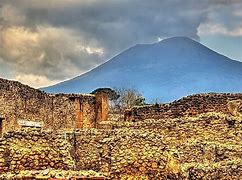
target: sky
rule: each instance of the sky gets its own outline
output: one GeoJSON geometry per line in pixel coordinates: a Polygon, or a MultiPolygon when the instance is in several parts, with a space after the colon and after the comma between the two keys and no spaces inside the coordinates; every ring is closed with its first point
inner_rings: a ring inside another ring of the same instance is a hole
{"type": "Polygon", "coordinates": [[[236,60],[242,61],[242,0],[147,0],[34,0],[0,0],[0,77],[10,79],[17,80],[23,83],[37,88],[54,84],[61,81],[72,78],[85,72],[97,66],[126,49],[137,44],[155,43],[161,39],[177,36],[185,36],[193,39],[224,55],[236,60]]]}

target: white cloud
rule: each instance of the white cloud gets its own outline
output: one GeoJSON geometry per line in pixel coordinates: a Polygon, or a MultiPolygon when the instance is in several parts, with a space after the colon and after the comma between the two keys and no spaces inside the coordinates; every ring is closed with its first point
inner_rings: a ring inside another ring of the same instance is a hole
{"type": "Polygon", "coordinates": [[[222,35],[236,37],[241,37],[242,35],[242,26],[236,27],[233,29],[228,29],[224,26],[222,24],[216,23],[203,23],[205,24],[201,24],[198,29],[198,34],[199,36],[214,35],[222,35]]]}
{"type": "Polygon", "coordinates": [[[33,74],[40,76],[45,76],[51,79],[59,80],[77,75],[87,69],[92,67],[101,57],[104,53],[103,49],[98,47],[86,45],[75,31],[65,28],[58,28],[47,26],[39,26],[34,30],[20,26],[13,26],[0,30],[0,56],[7,61],[4,62],[13,68],[11,69],[20,73],[33,74]]]}
{"type": "Polygon", "coordinates": [[[52,81],[48,79],[48,78],[44,76],[40,76],[31,74],[21,74],[17,75],[14,79],[23,83],[23,84],[27,84],[32,87],[37,88],[38,88],[48,85],[52,85],[58,82],[56,81],[52,81]]]}

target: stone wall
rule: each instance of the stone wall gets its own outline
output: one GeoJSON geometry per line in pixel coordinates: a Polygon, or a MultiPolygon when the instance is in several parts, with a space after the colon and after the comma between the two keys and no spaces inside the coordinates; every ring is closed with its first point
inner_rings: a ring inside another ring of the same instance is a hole
{"type": "MultiPolygon", "coordinates": [[[[228,102],[236,100],[242,100],[242,94],[235,94],[223,93],[219,94],[213,93],[207,94],[198,94],[189,96],[173,102],[169,104],[160,104],[137,107],[125,111],[125,121],[137,121],[147,119],[155,119],[170,118],[174,118],[186,116],[194,116],[198,115],[202,113],[211,112],[222,112],[226,114],[233,114],[228,107],[228,102]]],[[[240,108],[241,109],[242,105],[240,108]]]]}
{"type": "Polygon", "coordinates": [[[128,131],[115,131],[92,129],[81,130],[81,129],[75,133],[70,133],[68,134],[48,132],[39,130],[23,130],[16,132],[8,132],[0,141],[0,178],[2,173],[10,172],[17,174],[22,171],[31,170],[44,170],[48,169],[65,170],[73,170],[78,171],[82,170],[99,172],[109,178],[114,179],[119,179],[129,174],[142,175],[150,173],[150,177],[161,177],[159,173],[164,172],[164,168],[166,163],[166,155],[163,151],[164,143],[157,138],[154,142],[154,136],[149,134],[145,134],[132,130],[128,131]]]}
{"type": "Polygon", "coordinates": [[[97,112],[98,112],[97,99],[95,95],[67,94],[47,94],[39,90],[34,89],[22,84],[17,82],[0,79],[0,114],[5,118],[3,122],[3,131],[5,132],[19,128],[17,121],[21,119],[33,121],[40,121],[44,122],[45,128],[60,129],[88,128],[92,128],[97,126],[97,121],[101,121],[103,119],[98,119],[97,112]]]}
{"type": "Polygon", "coordinates": [[[2,139],[0,139],[0,172],[7,171],[14,171],[14,172],[22,170],[42,170],[50,168],[57,169],[64,169],[62,170],[70,169],[74,169],[74,162],[70,153],[71,146],[68,142],[63,140],[58,134],[45,132],[44,131],[34,130],[29,131],[25,130],[26,131],[10,132],[6,133],[2,139]]]}
{"type": "Polygon", "coordinates": [[[100,171],[112,179],[197,179],[205,176],[208,180],[211,176],[214,179],[239,179],[242,177],[241,168],[242,170],[241,131],[242,124],[240,119],[220,113],[213,113],[204,113],[196,117],[168,119],[151,120],[147,120],[135,122],[119,122],[113,123],[114,130],[80,130],[76,137],[77,143],[76,156],[77,167],[92,169],[96,171],[100,171]]]}
{"type": "MultiPolygon", "coordinates": [[[[151,174],[148,176],[155,178],[161,177],[160,173],[163,173],[165,177],[164,169],[166,164],[167,164],[166,155],[164,151],[165,144],[160,140],[161,136],[160,135],[156,135],[147,131],[125,130],[79,130],[76,139],[76,143],[77,147],[75,152],[76,162],[76,166],[78,170],[82,169],[89,170],[93,170],[99,172],[112,179],[119,179],[123,178],[127,175],[144,175],[151,174]]],[[[73,139],[69,141],[73,143],[73,139]]]]}
{"type": "Polygon", "coordinates": [[[104,179],[104,176],[97,172],[89,170],[76,171],[76,163],[74,158],[72,155],[73,148],[72,145],[62,134],[51,131],[43,131],[39,129],[31,129],[21,129],[20,131],[10,132],[4,134],[3,138],[0,138],[0,179],[41,179],[60,178],[71,179],[72,176],[75,179],[104,179]]]}
{"type": "Polygon", "coordinates": [[[80,129],[74,132],[48,132],[40,130],[13,132],[4,135],[3,140],[0,140],[0,165],[5,171],[27,170],[31,168],[39,170],[47,168],[51,168],[63,170],[67,168],[77,171],[81,170],[98,172],[111,179],[197,179],[203,176],[207,179],[211,176],[215,179],[219,179],[223,177],[230,179],[242,177],[241,171],[237,171],[236,168],[240,170],[242,166],[241,135],[242,122],[240,118],[236,118],[218,113],[206,113],[197,117],[153,120],[147,120],[136,122],[124,122],[117,124],[113,130],[95,129],[80,129]],[[26,158],[31,160],[26,162],[26,158]]]}
{"type": "MultiPolygon", "coordinates": [[[[199,171],[205,172],[216,177],[221,177],[224,173],[232,171],[231,164],[238,166],[242,166],[241,156],[242,158],[241,143],[241,120],[232,118],[234,116],[229,116],[218,113],[209,113],[199,115],[201,116],[190,118],[165,119],[155,120],[148,120],[136,122],[128,122],[119,123],[113,125],[114,130],[79,130],[76,136],[76,167],[82,169],[100,171],[112,179],[126,179],[129,177],[140,179],[169,179],[170,176],[174,176],[178,179],[185,179],[185,176],[199,177],[202,173],[199,171]],[[213,172],[211,169],[213,164],[215,168],[213,172]],[[223,169],[223,173],[218,170],[223,169]]],[[[237,172],[235,175],[240,178],[242,174],[237,172]]],[[[226,177],[233,177],[231,174],[226,177]]]]}

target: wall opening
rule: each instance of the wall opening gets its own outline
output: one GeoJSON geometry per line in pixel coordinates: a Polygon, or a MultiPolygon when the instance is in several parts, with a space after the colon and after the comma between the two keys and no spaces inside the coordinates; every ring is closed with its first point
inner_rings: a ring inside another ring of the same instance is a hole
{"type": "Polygon", "coordinates": [[[3,131],[3,122],[4,118],[2,117],[0,117],[0,137],[2,137],[3,131]]]}

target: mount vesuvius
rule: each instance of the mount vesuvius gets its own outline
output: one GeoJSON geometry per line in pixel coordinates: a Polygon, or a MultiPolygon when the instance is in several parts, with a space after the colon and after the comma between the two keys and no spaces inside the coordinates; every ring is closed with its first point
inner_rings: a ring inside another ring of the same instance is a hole
{"type": "Polygon", "coordinates": [[[161,41],[158,43],[146,45],[137,45],[128,49],[115,57],[94,69],[84,74],[67,81],[62,82],[53,86],[42,88],[43,91],[54,93],[89,93],[99,87],[136,88],[143,94],[148,102],[156,99],[162,102],[168,102],[182,97],[188,95],[197,93],[218,92],[242,92],[242,62],[236,61],[219,54],[199,43],[188,38],[182,37],[175,37],[161,41]]]}

